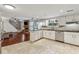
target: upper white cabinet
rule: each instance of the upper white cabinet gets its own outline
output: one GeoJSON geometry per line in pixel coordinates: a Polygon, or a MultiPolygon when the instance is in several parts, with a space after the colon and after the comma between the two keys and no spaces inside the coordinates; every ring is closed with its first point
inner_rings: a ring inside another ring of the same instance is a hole
{"type": "Polygon", "coordinates": [[[58,24],[61,25],[65,25],[66,21],[65,18],[61,17],[62,18],[58,18],[58,24]]]}
{"type": "Polygon", "coordinates": [[[73,15],[72,17],[72,21],[79,21],[79,15],[73,15]]]}
{"type": "Polygon", "coordinates": [[[64,42],[73,44],[78,45],[79,45],[79,33],[73,32],[64,32],[64,42]]]}
{"type": "Polygon", "coordinates": [[[79,15],[72,15],[68,16],[64,16],[60,17],[57,18],[59,25],[65,25],[67,23],[65,22],[69,22],[73,21],[71,22],[78,21],[79,21],[79,15]]]}

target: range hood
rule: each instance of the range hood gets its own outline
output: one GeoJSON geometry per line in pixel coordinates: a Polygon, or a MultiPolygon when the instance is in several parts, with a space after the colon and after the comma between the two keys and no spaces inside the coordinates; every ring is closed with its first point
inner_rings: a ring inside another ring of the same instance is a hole
{"type": "Polygon", "coordinates": [[[66,24],[79,24],[79,21],[72,21],[70,22],[66,22],[66,24]]]}

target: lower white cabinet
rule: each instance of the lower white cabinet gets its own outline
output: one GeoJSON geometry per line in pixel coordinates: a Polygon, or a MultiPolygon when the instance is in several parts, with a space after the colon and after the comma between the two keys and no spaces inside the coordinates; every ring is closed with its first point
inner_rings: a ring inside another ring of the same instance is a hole
{"type": "Polygon", "coordinates": [[[44,30],[40,30],[38,31],[31,31],[30,34],[30,41],[35,41],[43,37],[50,39],[55,40],[55,31],[50,31],[44,30]]]}
{"type": "Polygon", "coordinates": [[[38,31],[36,35],[38,36],[38,39],[42,38],[42,31],[40,31],[42,30],[38,31]]]}
{"type": "Polygon", "coordinates": [[[68,43],[72,43],[72,36],[70,32],[64,32],[64,42],[68,43]]]}
{"type": "Polygon", "coordinates": [[[43,31],[43,37],[47,38],[46,35],[46,31],[44,29],[43,31]]]}
{"type": "Polygon", "coordinates": [[[64,32],[64,42],[76,45],[79,45],[79,33],[75,32],[64,32]]]}
{"type": "Polygon", "coordinates": [[[30,35],[30,41],[32,41],[36,40],[36,36],[34,31],[33,33],[31,30],[30,35]]]}
{"type": "Polygon", "coordinates": [[[53,31],[43,30],[43,37],[48,38],[54,40],[55,40],[55,31],[53,31]]]}
{"type": "Polygon", "coordinates": [[[35,41],[41,38],[42,36],[42,31],[31,31],[30,34],[30,41],[35,41]]]}
{"type": "Polygon", "coordinates": [[[51,32],[50,36],[50,40],[51,39],[55,40],[55,34],[56,36],[55,31],[51,31],[50,34],[51,32]]]}
{"type": "MultiPolygon", "coordinates": [[[[52,39],[52,40],[55,40],[56,39],[56,37],[59,37],[59,36],[56,36],[56,34],[55,31],[48,31],[48,30],[39,30],[39,31],[33,31],[33,32],[30,32],[30,41],[35,41],[43,37],[45,37],[45,38],[52,39]]],[[[74,44],[74,45],[79,45],[79,33],[78,32],[64,32],[64,34],[60,36],[63,36],[64,37],[64,40],[63,41],[67,43],[74,44]]],[[[57,38],[58,40],[59,38],[57,38]]],[[[60,34],[59,35],[60,35],[60,34]]]]}

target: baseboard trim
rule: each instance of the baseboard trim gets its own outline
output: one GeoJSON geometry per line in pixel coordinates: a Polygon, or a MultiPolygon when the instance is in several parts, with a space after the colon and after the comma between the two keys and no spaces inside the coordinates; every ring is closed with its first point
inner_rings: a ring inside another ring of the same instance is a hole
{"type": "MultiPolygon", "coordinates": [[[[50,39],[45,37],[42,37],[42,39],[45,39],[58,42],[67,44],[79,47],[79,45],[71,44],[72,43],[67,43],[62,41],[50,39]]],[[[37,41],[39,41],[38,39],[37,41]]],[[[41,40],[41,39],[40,38],[40,40],[41,40]]]]}
{"type": "Polygon", "coordinates": [[[79,45],[77,45],[69,43],[63,42],[66,44],[67,44],[79,47],[79,45]]]}
{"type": "Polygon", "coordinates": [[[43,39],[43,37],[39,39],[34,41],[29,41],[32,43],[34,43],[38,41],[43,39]]]}

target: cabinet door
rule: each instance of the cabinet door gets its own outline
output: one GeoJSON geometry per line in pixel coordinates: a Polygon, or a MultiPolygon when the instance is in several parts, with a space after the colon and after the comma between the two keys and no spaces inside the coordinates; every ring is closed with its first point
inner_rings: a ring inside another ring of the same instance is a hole
{"type": "Polygon", "coordinates": [[[79,45],[79,33],[77,33],[76,36],[75,40],[77,45],[79,45]]]}
{"type": "Polygon", "coordinates": [[[46,33],[43,29],[43,37],[46,37],[46,33]]]}
{"type": "Polygon", "coordinates": [[[75,33],[74,32],[73,37],[74,38],[72,44],[79,45],[79,33],[75,33]]]}
{"type": "Polygon", "coordinates": [[[50,34],[50,39],[56,40],[55,39],[55,31],[51,31],[50,34]]]}
{"type": "Polygon", "coordinates": [[[39,32],[39,38],[42,38],[43,36],[42,30],[40,31],[39,32]]]}
{"type": "Polygon", "coordinates": [[[50,31],[46,31],[46,38],[49,38],[50,40],[50,31]]]}
{"type": "Polygon", "coordinates": [[[38,37],[37,36],[36,32],[30,32],[30,40],[33,41],[37,40],[38,37]]]}
{"type": "Polygon", "coordinates": [[[30,41],[34,41],[34,32],[30,32],[30,41]]]}
{"type": "MultiPolygon", "coordinates": [[[[42,31],[37,31],[35,35],[36,35],[36,40],[40,39],[41,37],[42,39],[42,31]]],[[[45,33],[45,32],[44,31],[44,33],[45,33]]],[[[45,37],[45,34],[44,35],[45,37]]]]}
{"type": "Polygon", "coordinates": [[[72,37],[72,33],[68,32],[64,32],[64,42],[69,43],[73,44],[72,43],[73,39],[72,37]]]}
{"type": "Polygon", "coordinates": [[[43,31],[41,31],[41,35],[42,33],[41,37],[43,37],[43,31]]]}
{"type": "Polygon", "coordinates": [[[44,37],[47,38],[46,35],[47,37],[47,32],[45,30],[44,33],[44,37]]]}
{"type": "Polygon", "coordinates": [[[59,25],[65,25],[66,21],[66,19],[64,18],[60,18],[59,21],[59,25]]]}
{"type": "Polygon", "coordinates": [[[38,31],[37,34],[38,38],[36,39],[40,39],[41,37],[41,31],[38,31]]]}
{"type": "Polygon", "coordinates": [[[47,38],[52,39],[51,36],[52,35],[51,32],[53,31],[48,31],[47,34],[47,38]]]}
{"type": "Polygon", "coordinates": [[[44,32],[43,30],[43,37],[47,38],[48,34],[49,33],[45,30],[44,32]]]}
{"type": "Polygon", "coordinates": [[[55,31],[43,31],[43,37],[51,39],[55,39],[55,31]]]}
{"type": "Polygon", "coordinates": [[[38,40],[39,39],[39,35],[40,35],[39,31],[36,31],[35,34],[35,38],[36,36],[35,40],[38,40]]]}
{"type": "Polygon", "coordinates": [[[78,45],[79,45],[79,33],[73,33],[75,32],[71,33],[67,33],[67,31],[64,35],[64,41],[71,44],[78,45]]]}

